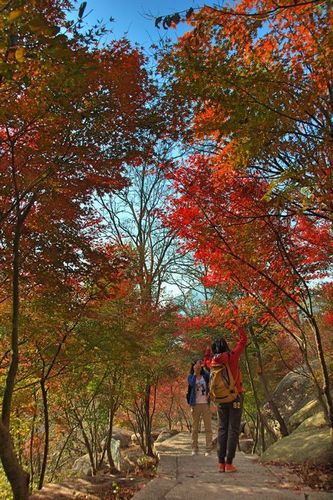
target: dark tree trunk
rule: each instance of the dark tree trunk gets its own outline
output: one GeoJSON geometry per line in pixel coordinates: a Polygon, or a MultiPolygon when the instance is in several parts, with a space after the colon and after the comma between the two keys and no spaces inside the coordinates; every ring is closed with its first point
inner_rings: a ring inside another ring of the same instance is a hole
{"type": "Polygon", "coordinates": [[[259,414],[259,420],[258,418],[259,424],[259,433],[261,440],[261,441],[262,446],[261,446],[263,453],[266,449],[265,432],[265,428],[264,423],[262,417],[261,419],[259,414]]]}
{"type": "Polygon", "coordinates": [[[257,413],[260,423],[260,433],[262,445],[262,451],[265,451],[265,442],[264,429],[265,427],[270,434],[276,442],[277,438],[268,425],[265,421],[265,419],[261,411],[260,404],[255,387],[252,373],[250,365],[249,360],[247,349],[245,349],[245,356],[247,369],[251,386],[252,391],[254,396],[257,413]]]}
{"type": "Polygon", "coordinates": [[[252,453],[255,454],[258,444],[259,432],[260,420],[258,415],[257,414],[255,429],[255,433],[252,450],[252,453]]]}
{"type": "Polygon", "coordinates": [[[19,352],[18,348],[19,326],[20,299],[19,288],[20,262],[20,240],[22,227],[25,217],[18,216],[13,243],[13,263],[12,294],[13,301],[12,306],[12,325],[11,348],[12,356],[5,384],[2,406],[2,412],[0,426],[0,456],[4,470],[12,489],[14,500],[24,500],[28,498],[29,492],[29,474],[23,470],[16,456],[10,434],[10,422],[11,406],[15,380],[19,363],[19,352]]]}
{"type": "Polygon", "coordinates": [[[146,451],[147,455],[153,457],[154,455],[152,447],[151,422],[150,409],[151,386],[151,385],[147,384],[146,388],[145,389],[145,398],[144,402],[145,414],[145,431],[146,451]]]}
{"type": "Polygon", "coordinates": [[[110,409],[109,421],[109,425],[107,439],[106,446],[106,450],[109,464],[111,469],[115,467],[114,461],[112,456],[111,445],[112,435],[113,425],[113,421],[114,415],[112,409],[110,409]]]}
{"type": "Polygon", "coordinates": [[[268,387],[267,381],[264,373],[264,369],[261,354],[260,347],[255,336],[252,326],[251,328],[250,326],[251,336],[257,351],[257,358],[259,365],[259,372],[258,374],[263,386],[266,398],[269,405],[275,418],[279,424],[281,435],[284,437],[289,435],[288,429],[286,424],[272,396],[271,392],[268,387]]]}
{"type": "Polygon", "coordinates": [[[44,442],[44,449],[40,476],[39,478],[38,489],[42,489],[44,481],[45,476],[48,457],[49,441],[49,414],[48,409],[47,390],[45,386],[45,380],[43,377],[40,382],[41,387],[43,404],[44,418],[45,435],[44,442]]]}
{"type": "Polygon", "coordinates": [[[85,444],[89,457],[90,462],[92,470],[92,475],[95,476],[97,471],[96,467],[96,463],[95,463],[93,450],[88,437],[87,434],[84,429],[81,421],[80,420],[79,424],[82,434],[85,444]]]}
{"type": "Polygon", "coordinates": [[[185,421],[186,427],[189,433],[190,431],[191,433],[192,427],[191,419],[188,416],[184,410],[181,406],[178,406],[178,409],[181,414],[181,417],[183,417],[185,421]]]}
{"type": "Polygon", "coordinates": [[[30,487],[30,491],[32,490],[32,486],[34,481],[34,474],[33,453],[33,448],[35,432],[35,426],[37,415],[37,404],[36,391],[34,391],[34,395],[35,409],[33,416],[31,428],[30,445],[29,449],[30,467],[30,483],[31,481],[30,487]]]}
{"type": "Polygon", "coordinates": [[[0,456],[7,478],[11,485],[14,500],[27,500],[29,495],[29,474],[22,469],[15,453],[8,428],[0,421],[0,456]]]}
{"type": "Polygon", "coordinates": [[[331,434],[331,439],[333,442],[333,403],[331,394],[330,379],[328,370],[324,354],[321,338],[320,332],[318,326],[315,321],[312,321],[312,325],[314,333],[317,350],[321,368],[323,385],[322,392],[326,400],[327,406],[325,414],[326,413],[331,434]]]}

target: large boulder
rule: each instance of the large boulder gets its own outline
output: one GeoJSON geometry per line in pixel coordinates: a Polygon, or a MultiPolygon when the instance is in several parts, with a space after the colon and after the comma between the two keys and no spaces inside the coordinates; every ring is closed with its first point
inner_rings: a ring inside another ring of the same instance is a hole
{"type": "MultiPolygon", "coordinates": [[[[273,461],[302,463],[325,464],[333,462],[333,449],[329,429],[311,377],[307,368],[303,367],[298,367],[297,371],[289,372],[280,382],[273,393],[273,397],[288,427],[289,435],[270,445],[261,457],[261,461],[273,461]]],[[[272,414],[270,407],[267,403],[264,407],[264,412],[269,423],[276,431],[277,436],[279,427],[272,414]]],[[[313,363],[312,369],[318,369],[318,363],[313,363]]]]}
{"type": "Polygon", "coordinates": [[[254,442],[252,438],[244,438],[239,440],[239,447],[242,452],[246,454],[251,454],[253,448],[254,442]]]}
{"type": "Polygon", "coordinates": [[[121,457],[121,459],[120,470],[124,472],[133,472],[139,465],[140,460],[142,460],[145,456],[140,447],[136,446],[131,447],[133,448],[127,448],[129,449],[122,450],[121,457]]]}
{"type": "Polygon", "coordinates": [[[308,402],[301,408],[292,415],[289,419],[289,429],[291,432],[297,429],[302,423],[315,415],[319,414],[323,415],[323,411],[321,405],[317,399],[313,399],[308,402]]]}
{"type": "Polygon", "coordinates": [[[118,440],[120,443],[120,448],[122,449],[126,448],[130,445],[131,441],[132,432],[128,430],[116,427],[113,428],[112,438],[118,440]]]}
{"type": "MultiPolygon", "coordinates": [[[[303,367],[299,367],[298,371],[289,372],[279,383],[273,393],[273,398],[278,407],[280,412],[287,424],[291,416],[300,410],[310,401],[316,399],[314,387],[312,380],[309,376],[307,370],[303,367]]],[[[264,407],[264,412],[270,420],[274,421],[272,411],[267,403],[264,407]]],[[[274,427],[278,427],[276,424],[274,427]]]]}
{"type": "Polygon", "coordinates": [[[121,444],[120,440],[112,438],[111,441],[111,450],[112,458],[114,462],[114,464],[117,470],[120,471],[121,469],[121,454],[120,452],[121,444]]]}
{"type": "MultiPolygon", "coordinates": [[[[89,455],[85,454],[74,461],[72,468],[72,471],[78,476],[88,476],[92,475],[92,470],[89,455]]],[[[120,452],[120,441],[112,438],[111,441],[111,452],[114,463],[116,468],[120,470],[121,459],[120,452]]],[[[105,454],[103,463],[100,467],[107,467],[107,459],[105,454]]],[[[99,458],[101,455],[99,452],[99,458]]]]}
{"type": "Polygon", "coordinates": [[[90,461],[89,456],[88,454],[85,454],[74,461],[72,468],[72,471],[76,473],[74,474],[80,476],[83,476],[91,475],[91,465],[90,461]]]}
{"type": "Polygon", "coordinates": [[[314,429],[318,429],[327,427],[327,424],[324,413],[323,411],[319,411],[319,412],[313,415],[302,421],[302,423],[298,426],[294,432],[302,432],[305,430],[314,429]]]}
{"type": "Polygon", "coordinates": [[[261,461],[266,462],[275,461],[283,463],[284,462],[303,463],[308,462],[314,464],[326,464],[333,463],[333,448],[330,435],[330,430],[327,426],[323,428],[314,427],[299,429],[288,436],[281,439],[269,447],[261,456],[261,461]]]}
{"type": "MultiPolygon", "coordinates": [[[[296,370],[287,374],[280,382],[273,393],[273,398],[279,410],[287,425],[289,432],[295,431],[305,420],[317,414],[322,414],[313,420],[308,422],[307,427],[312,422],[315,427],[325,425],[322,405],[320,404],[314,384],[307,368],[302,366],[296,370]]],[[[280,427],[274,416],[268,403],[266,403],[262,409],[268,423],[277,436],[280,436],[280,427]]],[[[313,370],[317,364],[313,362],[313,370]]]]}

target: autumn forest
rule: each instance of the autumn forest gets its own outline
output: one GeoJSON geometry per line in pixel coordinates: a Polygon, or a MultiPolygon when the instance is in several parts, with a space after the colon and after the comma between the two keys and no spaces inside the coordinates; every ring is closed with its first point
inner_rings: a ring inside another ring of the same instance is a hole
{"type": "Polygon", "coordinates": [[[156,45],[150,57],[125,38],[113,40],[108,23],[86,24],[86,2],[75,4],[68,0],[0,0],[0,379],[1,409],[0,432],[0,498],[27,499],[31,492],[67,476],[72,460],[88,453],[93,475],[104,461],[113,466],[111,440],[115,424],[133,430],[144,455],[153,456],[153,430],[159,428],[189,430],[190,414],[185,398],[187,376],[191,360],[202,356],[209,342],[221,333],[233,344],[236,334],[235,319],[245,325],[250,339],[241,363],[246,391],[244,418],[250,425],[256,454],[291,431],[272,394],[275,387],[288,372],[304,367],[328,430],[333,437],[333,283],[332,279],[333,235],[333,67],[332,6],[330,1],[238,0],[229,7],[202,7],[150,21],[164,31],[181,24],[187,28],[177,41],[156,45]],[[268,403],[277,425],[271,427],[262,407],[268,403]]]}

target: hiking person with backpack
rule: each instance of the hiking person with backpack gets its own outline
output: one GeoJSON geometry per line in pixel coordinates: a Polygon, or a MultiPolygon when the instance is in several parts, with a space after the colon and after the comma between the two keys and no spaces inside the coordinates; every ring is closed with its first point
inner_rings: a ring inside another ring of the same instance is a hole
{"type": "Polygon", "coordinates": [[[192,363],[190,373],[188,376],[188,386],[187,403],[191,406],[192,420],[192,455],[197,455],[199,451],[198,446],[198,435],[201,416],[204,423],[206,442],[206,449],[205,456],[209,456],[212,448],[212,430],[210,406],[209,393],[209,373],[204,368],[202,359],[199,359],[192,363]]]}
{"type": "Polygon", "coordinates": [[[239,339],[233,350],[230,349],[225,339],[222,336],[214,340],[211,346],[211,356],[205,355],[205,364],[210,370],[210,375],[209,388],[211,400],[217,404],[219,422],[217,442],[218,444],[218,466],[220,472],[236,472],[237,468],[232,463],[234,458],[239,437],[244,398],[241,373],[240,368],[240,356],[245,348],[247,341],[247,335],[244,327],[238,327],[239,339]]]}

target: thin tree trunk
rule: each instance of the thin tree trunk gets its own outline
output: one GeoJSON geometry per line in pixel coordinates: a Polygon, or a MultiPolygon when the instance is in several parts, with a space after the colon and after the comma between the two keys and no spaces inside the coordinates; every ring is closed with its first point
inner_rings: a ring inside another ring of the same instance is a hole
{"type": "Polygon", "coordinates": [[[247,421],[247,420],[244,422],[248,424],[251,438],[252,438],[253,442],[251,453],[254,454],[257,446],[258,438],[258,431],[259,427],[258,422],[259,422],[257,413],[255,417],[254,417],[244,408],[245,414],[246,412],[253,425],[253,431],[247,421]]]}
{"type": "Polygon", "coordinates": [[[264,417],[261,412],[259,399],[258,399],[254,383],[252,372],[250,366],[248,354],[247,349],[245,349],[245,357],[247,369],[252,390],[254,397],[258,416],[261,424],[260,429],[263,450],[261,451],[265,451],[265,440],[264,433],[263,429],[266,428],[269,433],[270,433],[274,440],[275,442],[277,439],[277,437],[273,432],[265,421],[264,417]]]}
{"type": "MultiPolygon", "coordinates": [[[[257,413],[257,418],[261,423],[262,417],[260,408],[260,404],[256,393],[252,372],[250,366],[248,352],[246,347],[245,350],[245,358],[247,370],[249,377],[251,387],[254,397],[257,413]]],[[[265,449],[264,447],[265,445],[264,432],[261,437],[262,437],[262,451],[266,450],[265,449]]],[[[259,425],[260,433],[262,428],[261,426],[260,426],[259,425]]]]}
{"type": "Polygon", "coordinates": [[[34,410],[33,416],[31,429],[30,444],[29,450],[30,468],[30,491],[32,491],[32,487],[34,480],[34,474],[33,453],[33,449],[35,430],[35,425],[37,414],[37,403],[36,392],[34,389],[35,412],[34,410]]]}
{"type": "Polygon", "coordinates": [[[133,411],[135,419],[136,425],[130,420],[131,425],[137,439],[138,439],[140,447],[145,455],[146,453],[145,431],[144,416],[143,405],[142,400],[139,404],[136,400],[133,407],[135,408],[133,411]]]}
{"type": "Polygon", "coordinates": [[[52,482],[55,474],[57,471],[62,455],[66,448],[67,444],[69,441],[75,429],[75,426],[69,433],[66,438],[65,442],[63,444],[61,449],[59,453],[54,467],[50,478],[50,482],[52,482]]]}
{"type": "Polygon", "coordinates": [[[145,401],[144,405],[145,413],[145,438],[147,451],[147,455],[153,457],[154,455],[152,447],[151,423],[150,410],[151,385],[147,384],[145,390],[145,401]]]}
{"type": "Polygon", "coordinates": [[[12,295],[13,299],[12,308],[12,327],[11,348],[12,354],[11,361],[6,381],[3,399],[2,410],[2,421],[5,426],[9,427],[10,421],[11,406],[14,387],[19,361],[18,341],[19,329],[19,317],[20,307],[19,284],[20,262],[20,248],[21,224],[18,222],[15,233],[13,245],[13,271],[12,288],[13,286],[12,295]]]}
{"type": "Polygon", "coordinates": [[[94,455],[93,450],[90,444],[88,436],[83,427],[82,422],[79,423],[79,424],[85,444],[89,457],[92,469],[92,475],[95,476],[97,471],[96,470],[96,465],[94,459],[94,455]]]}
{"type": "MultiPolygon", "coordinates": [[[[148,450],[148,455],[155,458],[155,454],[153,448],[153,443],[152,430],[153,420],[156,408],[157,390],[157,382],[153,385],[154,388],[153,405],[151,410],[148,416],[149,416],[149,441],[150,447],[148,450]]],[[[151,395],[151,391],[150,390],[150,395],[151,395]]],[[[150,396],[150,401],[151,399],[151,397],[150,396]]]]}
{"type": "Polygon", "coordinates": [[[29,474],[23,470],[16,456],[10,434],[10,422],[11,406],[15,380],[19,363],[19,352],[18,347],[19,325],[20,299],[19,288],[20,262],[20,240],[22,227],[25,217],[18,216],[14,237],[13,246],[13,264],[12,293],[13,300],[12,307],[12,326],[11,347],[12,355],[9,369],[6,380],[3,399],[0,432],[0,456],[4,470],[13,491],[14,500],[27,500],[29,493],[29,474]]]}
{"type": "Polygon", "coordinates": [[[257,357],[259,365],[259,372],[258,374],[263,386],[266,398],[274,416],[279,424],[281,435],[284,437],[289,435],[288,429],[286,424],[274,400],[270,390],[269,390],[266,378],[264,374],[264,369],[261,354],[260,347],[253,331],[253,327],[250,327],[251,337],[253,341],[257,351],[257,357]]]}
{"type": "Polygon", "coordinates": [[[49,414],[48,409],[47,390],[45,386],[45,380],[43,377],[40,382],[41,387],[43,404],[44,420],[45,435],[44,440],[44,449],[42,463],[40,476],[39,478],[38,489],[42,489],[44,481],[45,476],[48,457],[49,441],[49,414]]]}
{"type": "Polygon", "coordinates": [[[329,416],[328,407],[325,401],[322,388],[320,384],[308,358],[308,355],[306,347],[302,352],[303,354],[303,358],[306,366],[309,371],[309,372],[314,384],[318,398],[319,403],[320,403],[324,413],[325,417],[326,420],[329,421],[329,416]]]}
{"type": "Polygon", "coordinates": [[[111,469],[115,467],[114,461],[112,456],[111,445],[112,436],[113,424],[114,415],[113,410],[114,409],[110,408],[109,419],[109,425],[107,439],[106,446],[106,450],[109,464],[111,469]]]}
{"type": "Polygon", "coordinates": [[[255,434],[252,449],[252,454],[255,454],[258,444],[259,433],[259,429],[260,423],[259,417],[257,414],[256,421],[255,430],[255,434]]]}
{"type": "Polygon", "coordinates": [[[262,451],[263,453],[266,449],[265,432],[265,428],[264,423],[262,419],[259,414],[259,432],[261,439],[262,447],[262,451]]]}
{"type": "Polygon", "coordinates": [[[183,408],[179,405],[178,404],[178,409],[183,417],[185,421],[188,432],[191,432],[192,428],[191,420],[186,413],[183,408]]]}
{"type": "Polygon", "coordinates": [[[331,434],[331,439],[333,442],[333,403],[331,394],[330,381],[328,370],[324,354],[323,349],[320,332],[318,326],[315,321],[312,321],[312,325],[314,332],[315,340],[322,373],[323,384],[322,391],[326,399],[327,405],[327,411],[328,423],[330,428],[331,434]]]}

